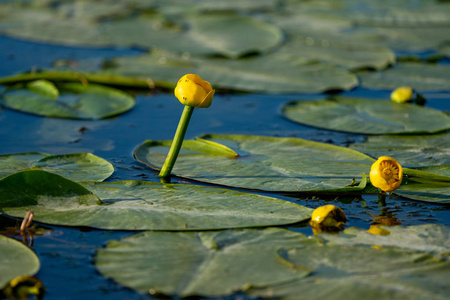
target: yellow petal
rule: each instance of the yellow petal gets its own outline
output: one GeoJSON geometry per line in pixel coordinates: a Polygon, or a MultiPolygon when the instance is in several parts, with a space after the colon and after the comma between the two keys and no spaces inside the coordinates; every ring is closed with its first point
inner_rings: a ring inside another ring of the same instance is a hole
{"type": "Polygon", "coordinates": [[[403,172],[401,165],[397,162],[394,158],[386,156],[381,156],[371,167],[370,176],[370,180],[373,186],[379,188],[385,192],[391,192],[398,188],[402,182],[403,172]]]}
{"type": "Polygon", "coordinates": [[[411,101],[413,97],[413,89],[410,87],[400,87],[396,89],[391,93],[391,100],[398,103],[403,103],[409,101],[411,101]]]}
{"type": "Polygon", "coordinates": [[[187,105],[192,107],[205,108],[209,107],[211,105],[214,94],[214,91],[211,86],[209,82],[202,80],[200,76],[195,74],[186,74],[179,80],[175,88],[174,93],[176,97],[182,104],[187,105]]]}
{"type": "Polygon", "coordinates": [[[213,97],[215,93],[215,90],[211,90],[205,97],[200,104],[195,107],[200,108],[208,108],[212,103],[213,97]]]}

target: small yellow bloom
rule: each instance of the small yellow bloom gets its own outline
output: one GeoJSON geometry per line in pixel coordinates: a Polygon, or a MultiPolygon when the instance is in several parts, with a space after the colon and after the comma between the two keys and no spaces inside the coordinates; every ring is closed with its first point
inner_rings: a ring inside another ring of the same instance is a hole
{"type": "Polygon", "coordinates": [[[200,108],[207,108],[211,105],[215,90],[213,90],[209,82],[202,80],[199,75],[191,74],[186,74],[179,80],[175,89],[174,93],[176,97],[182,104],[193,107],[200,108]]]}
{"type": "Polygon", "coordinates": [[[400,87],[396,89],[391,93],[391,100],[398,103],[403,103],[409,101],[411,101],[413,97],[413,89],[410,87],[400,87]]]}
{"type": "Polygon", "coordinates": [[[385,192],[391,192],[398,188],[402,181],[403,171],[401,165],[393,158],[386,156],[382,156],[372,165],[370,173],[370,180],[373,186],[379,188],[385,192]]]}
{"type": "Polygon", "coordinates": [[[342,209],[336,206],[332,205],[327,205],[316,208],[314,211],[311,218],[310,225],[312,226],[314,234],[320,233],[324,231],[333,231],[342,230],[343,226],[344,226],[347,219],[342,209]]]}

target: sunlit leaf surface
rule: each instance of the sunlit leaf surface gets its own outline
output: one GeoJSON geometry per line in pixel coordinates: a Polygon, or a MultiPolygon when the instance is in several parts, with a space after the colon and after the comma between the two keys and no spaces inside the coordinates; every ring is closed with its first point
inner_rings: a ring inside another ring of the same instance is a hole
{"type": "Polygon", "coordinates": [[[4,287],[7,283],[18,276],[27,275],[33,275],[37,273],[40,267],[39,259],[31,249],[17,240],[0,235],[0,253],[1,251],[0,260],[0,289],[4,287]]]}
{"type": "Polygon", "coordinates": [[[450,128],[450,118],[444,113],[434,109],[423,107],[413,104],[405,103],[401,104],[388,100],[337,97],[330,100],[310,101],[301,101],[291,102],[283,107],[283,115],[289,119],[299,123],[326,129],[355,133],[374,134],[419,133],[433,133],[446,130],[450,128]]]}
{"type": "Polygon", "coordinates": [[[139,181],[127,181],[80,185],[57,175],[37,170],[15,173],[0,180],[0,207],[6,214],[19,217],[30,210],[34,211],[36,221],[58,225],[77,226],[85,226],[106,229],[141,230],[201,230],[290,224],[310,219],[311,209],[289,202],[273,198],[228,190],[190,185],[161,184],[139,181]]]}

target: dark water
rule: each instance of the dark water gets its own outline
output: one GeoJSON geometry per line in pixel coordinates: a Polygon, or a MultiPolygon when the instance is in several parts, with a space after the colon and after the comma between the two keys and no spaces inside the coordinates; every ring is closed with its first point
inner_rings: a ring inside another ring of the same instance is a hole
{"type": "MultiPolygon", "coordinates": [[[[172,139],[183,108],[172,94],[157,93],[136,95],[137,103],[134,109],[116,118],[97,121],[86,121],[45,118],[4,109],[0,111],[0,154],[37,151],[52,154],[90,152],[106,159],[114,164],[116,171],[109,180],[122,180],[135,179],[159,182],[157,175],[133,160],[132,152],[137,145],[147,139],[161,140],[172,139]],[[83,127],[88,129],[80,131],[83,127]]],[[[32,248],[40,258],[42,267],[37,276],[46,285],[47,293],[45,299],[149,299],[150,297],[116,285],[113,281],[102,278],[93,265],[93,256],[96,249],[105,245],[109,240],[122,238],[135,232],[106,231],[41,225],[34,236],[32,248]]],[[[333,132],[300,125],[284,119],[279,113],[281,106],[289,100],[323,98],[323,95],[238,95],[220,94],[214,97],[213,105],[207,110],[199,109],[195,111],[186,136],[189,139],[205,133],[243,134],[297,137],[344,146],[354,142],[363,141],[364,135],[333,132]]],[[[348,218],[347,226],[355,226],[367,229],[372,222],[396,222],[406,225],[413,225],[431,223],[450,225],[450,207],[399,199],[387,199],[385,207],[378,203],[376,195],[365,195],[361,198],[337,199],[295,199],[270,193],[270,196],[292,201],[312,208],[328,203],[339,205],[345,212],[348,218]]],[[[122,49],[86,49],[42,44],[22,41],[0,36],[0,77],[36,68],[46,68],[59,59],[98,61],[102,58],[138,54],[138,50],[122,49]]],[[[426,93],[427,106],[449,111],[450,103],[438,93],[426,93]]],[[[343,95],[382,98],[388,98],[390,91],[370,91],[359,88],[348,92],[343,95]]],[[[18,220],[0,216],[0,232],[10,228],[7,234],[21,240],[21,235],[14,234],[18,220]]],[[[288,228],[308,235],[313,234],[307,224],[299,224],[288,228]]]]}

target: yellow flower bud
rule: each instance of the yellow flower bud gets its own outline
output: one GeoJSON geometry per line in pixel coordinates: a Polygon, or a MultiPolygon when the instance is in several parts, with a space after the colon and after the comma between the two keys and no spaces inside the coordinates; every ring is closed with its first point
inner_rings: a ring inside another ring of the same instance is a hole
{"type": "Polygon", "coordinates": [[[312,226],[314,234],[320,233],[324,231],[331,231],[342,230],[343,226],[344,226],[347,219],[342,209],[336,206],[332,205],[327,205],[318,207],[314,210],[311,218],[310,225],[312,226]]]}
{"type": "Polygon", "coordinates": [[[374,163],[372,165],[370,173],[370,180],[373,186],[379,188],[385,192],[389,192],[393,191],[399,187],[402,181],[403,171],[401,165],[393,158],[386,156],[382,156],[374,163]]]}
{"type": "Polygon", "coordinates": [[[411,101],[413,97],[413,89],[410,87],[400,87],[396,89],[391,93],[391,100],[398,103],[403,103],[409,101],[411,101]]]}
{"type": "Polygon", "coordinates": [[[388,235],[391,233],[387,230],[379,227],[380,225],[378,224],[376,225],[370,225],[370,228],[366,231],[369,233],[376,235],[388,235]]]}
{"type": "Polygon", "coordinates": [[[186,74],[179,80],[175,89],[174,93],[176,97],[182,104],[193,107],[200,108],[207,108],[211,105],[215,90],[213,90],[209,82],[202,80],[199,75],[191,74],[186,74]]]}

